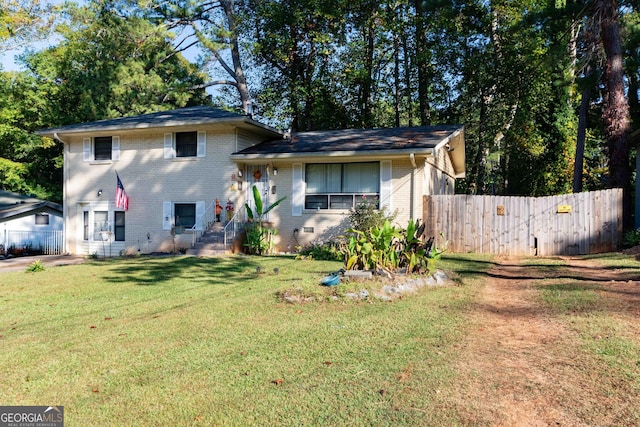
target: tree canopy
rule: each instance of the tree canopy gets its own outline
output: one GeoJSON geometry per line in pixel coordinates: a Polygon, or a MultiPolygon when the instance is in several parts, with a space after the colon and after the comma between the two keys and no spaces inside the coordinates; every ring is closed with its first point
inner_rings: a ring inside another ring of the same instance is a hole
{"type": "Polygon", "coordinates": [[[61,41],[53,47],[23,54],[24,72],[2,73],[5,95],[0,102],[0,154],[3,160],[0,171],[5,188],[45,188],[45,180],[54,180],[59,162],[54,144],[31,136],[32,129],[213,102],[230,109],[249,111],[249,104],[261,120],[294,131],[458,123],[464,125],[467,143],[467,176],[457,190],[477,194],[540,195],[622,186],[630,195],[633,154],[630,137],[640,120],[640,18],[637,2],[605,0],[571,0],[552,2],[529,0],[458,1],[454,0],[213,0],[201,3],[191,0],[90,0],[83,6],[64,4],[55,25],[46,16],[32,13],[45,5],[35,0],[13,0],[0,13],[0,48],[54,29],[61,41]],[[35,154],[46,159],[37,167],[55,171],[40,177],[28,171],[35,154]],[[24,22],[39,23],[41,29],[31,33],[21,30],[24,22]]]}

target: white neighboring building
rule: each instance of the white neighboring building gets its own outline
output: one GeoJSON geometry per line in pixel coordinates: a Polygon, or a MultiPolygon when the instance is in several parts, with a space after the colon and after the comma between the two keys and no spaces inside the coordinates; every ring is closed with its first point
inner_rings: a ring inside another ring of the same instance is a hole
{"type": "Polygon", "coordinates": [[[62,254],[63,210],[60,204],[33,198],[6,191],[0,189],[0,255],[25,255],[48,254],[62,254]]]}

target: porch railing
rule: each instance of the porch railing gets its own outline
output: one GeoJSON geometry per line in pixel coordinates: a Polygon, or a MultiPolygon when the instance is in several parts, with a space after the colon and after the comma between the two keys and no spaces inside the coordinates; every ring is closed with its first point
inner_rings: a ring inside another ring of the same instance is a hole
{"type": "Polygon", "coordinates": [[[203,233],[207,231],[207,230],[216,219],[215,212],[215,200],[213,200],[207,207],[202,215],[196,218],[196,220],[193,226],[190,230],[192,235],[192,247],[194,247],[196,243],[203,233]]]}
{"type": "MultiPolygon", "coordinates": [[[[243,228],[246,221],[246,213],[244,205],[239,205],[231,219],[227,221],[224,227],[224,246],[226,250],[229,244],[234,241],[243,228]]],[[[209,204],[202,215],[196,218],[196,221],[194,225],[190,230],[192,237],[192,247],[194,247],[200,238],[211,226],[216,221],[215,208],[215,200],[209,204]]],[[[223,210],[222,215],[226,215],[226,210],[223,210]]]]}
{"type": "Polygon", "coordinates": [[[224,227],[224,244],[225,250],[227,247],[227,242],[234,242],[238,235],[243,229],[246,221],[246,214],[244,205],[239,205],[233,216],[224,227]]]}

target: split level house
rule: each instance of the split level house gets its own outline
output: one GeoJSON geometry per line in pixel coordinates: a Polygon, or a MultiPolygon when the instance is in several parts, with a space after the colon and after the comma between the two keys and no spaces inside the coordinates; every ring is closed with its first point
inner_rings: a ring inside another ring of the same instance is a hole
{"type": "Polygon", "coordinates": [[[265,207],[284,197],[283,201],[263,219],[278,232],[275,236],[275,251],[292,252],[313,242],[325,241],[346,231],[349,210],[360,202],[376,203],[379,208],[397,212],[396,224],[405,226],[410,218],[422,219],[423,195],[454,194],[455,180],[465,174],[465,146],[463,126],[429,126],[381,129],[316,131],[287,135],[248,116],[210,107],[195,107],[40,130],[37,134],[60,140],[64,146],[64,241],[66,251],[76,254],[116,255],[138,253],[168,252],[191,247],[204,231],[216,224],[228,231],[247,220],[245,202],[253,208],[253,185],[258,187],[265,207]],[[128,199],[127,206],[118,195],[118,178],[128,199]],[[217,224],[216,199],[223,209],[217,224]]]}

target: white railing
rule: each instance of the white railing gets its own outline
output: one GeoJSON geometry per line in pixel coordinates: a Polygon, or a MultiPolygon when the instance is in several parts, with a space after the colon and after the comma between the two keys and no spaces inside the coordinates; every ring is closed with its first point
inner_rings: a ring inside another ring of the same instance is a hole
{"type": "Polygon", "coordinates": [[[224,244],[225,250],[227,247],[227,241],[234,242],[239,232],[241,232],[244,227],[246,220],[246,214],[244,205],[240,205],[233,216],[224,227],[224,244]]]}
{"type": "Polygon", "coordinates": [[[59,230],[39,231],[22,231],[6,230],[2,244],[4,255],[10,254],[19,255],[31,254],[54,255],[61,254],[63,249],[63,231],[59,230]]]}
{"type": "Polygon", "coordinates": [[[197,217],[194,226],[190,229],[192,234],[192,246],[193,248],[198,240],[206,230],[210,227],[212,223],[216,221],[215,210],[215,200],[213,200],[207,207],[204,212],[200,217],[197,217]]]}

